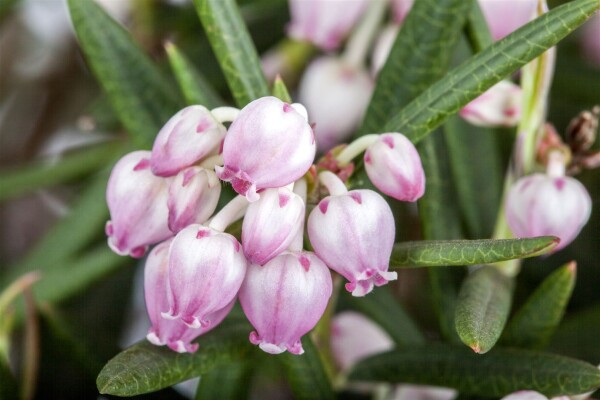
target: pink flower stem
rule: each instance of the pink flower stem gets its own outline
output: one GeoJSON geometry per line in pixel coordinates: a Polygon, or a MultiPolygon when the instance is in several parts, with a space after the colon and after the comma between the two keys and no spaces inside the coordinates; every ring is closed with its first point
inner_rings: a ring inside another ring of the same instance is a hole
{"type": "MultiPolygon", "coordinates": [[[[288,248],[291,251],[297,251],[299,252],[303,250],[304,234],[304,223],[302,227],[288,248]]],[[[301,179],[296,181],[293,188],[294,193],[300,196],[306,205],[307,191],[307,184],[305,179],[301,179]]]]}
{"type": "Polygon", "coordinates": [[[319,180],[327,189],[330,194],[334,196],[337,195],[342,195],[348,192],[347,188],[340,178],[332,172],[328,171],[324,171],[319,174],[319,180]]]}
{"type": "Polygon", "coordinates": [[[226,205],[212,218],[208,224],[209,227],[218,231],[224,232],[227,227],[234,222],[243,217],[249,204],[245,196],[238,195],[226,205]]]}
{"type": "Polygon", "coordinates": [[[232,122],[236,119],[240,112],[238,108],[223,106],[225,107],[218,107],[211,110],[212,115],[220,122],[223,123],[228,122],[232,122]]]}
{"type": "Polygon", "coordinates": [[[348,66],[354,68],[359,68],[363,66],[368,52],[381,24],[381,21],[387,8],[388,0],[373,1],[369,3],[369,8],[357,27],[349,39],[347,43],[345,51],[342,57],[348,66]]]}
{"type": "Polygon", "coordinates": [[[377,141],[380,135],[378,134],[367,134],[369,135],[364,135],[347,145],[336,157],[336,159],[340,165],[340,166],[344,166],[348,164],[355,158],[366,150],[369,146],[377,141]]]}

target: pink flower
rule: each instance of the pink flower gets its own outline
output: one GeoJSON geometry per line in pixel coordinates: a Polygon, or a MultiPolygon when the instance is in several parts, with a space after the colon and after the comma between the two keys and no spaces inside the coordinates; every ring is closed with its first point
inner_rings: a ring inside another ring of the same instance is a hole
{"type": "Polygon", "coordinates": [[[329,51],[337,49],[341,44],[361,15],[368,3],[368,0],[348,0],[342,1],[320,0],[289,0],[291,18],[292,20],[288,27],[288,35],[295,39],[308,41],[324,50],[329,51]]]}
{"type": "Polygon", "coordinates": [[[305,212],[304,202],[299,195],[286,188],[268,189],[261,193],[260,200],[250,204],[244,217],[242,229],[242,243],[246,257],[252,263],[262,265],[270,260],[288,248],[294,239],[303,228],[305,212]]]}
{"type": "Polygon", "coordinates": [[[375,77],[383,67],[388,58],[396,38],[399,32],[400,28],[398,25],[390,24],[379,33],[373,49],[371,60],[371,75],[375,77]]]}
{"type": "Polygon", "coordinates": [[[590,18],[584,26],[582,30],[581,44],[583,48],[583,53],[585,57],[590,63],[600,69],[600,14],[597,13],[590,18]]]}
{"type": "Polygon", "coordinates": [[[370,190],[354,190],[341,195],[329,196],[323,199],[311,213],[308,220],[308,234],[316,254],[331,268],[350,281],[344,287],[355,296],[364,296],[372,290],[374,285],[381,286],[397,278],[397,272],[388,272],[389,260],[394,242],[395,232],[394,219],[389,205],[379,194],[370,190]]]}
{"type": "Polygon", "coordinates": [[[269,96],[255,100],[242,109],[239,115],[231,125],[225,138],[223,150],[224,167],[216,167],[217,176],[222,180],[231,182],[237,193],[245,196],[250,202],[258,200],[257,190],[285,186],[295,181],[304,175],[313,163],[316,149],[313,131],[307,122],[305,108],[298,104],[289,105],[274,97],[269,96]]]}
{"type": "Polygon", "coordinates": [[[179,320],[169,320],[161,317],[161,312],[168,309],[167,289],[168,273],[168,259],[169,249],[172,239],[158,244],[149,254],[146,261],[144,273],[144,282],[145,300],[148,314],[152,324],[146,339],[157,346],[167,345],[171,349],[180,353],[186,352],[193,353],[198,349],[198,344],[191,343],[194,339],[215,327],[224,319],[234,305],[235,299],[224,308],[213,313],[209,318],[213,323],[207,328],[202,327],[195,329],[187,326],[179,320]]]}
{"type": "Polygon", "coordinates": [[[199,225],[195,224],[187,227],[178,233],[174,239],[169,250],[168,297],[169,308],[168,312],[163,312],[162,317],[170,319],[181,319],[188,327],[208,329],[214,323],[210,315],[226,306],[235,298],[244,278],[246,271],[247,262],[242,253],[240,244],[233,236],[199,225]]]}
{"type": "Polygon", "coordinates": [[[536,11],[539,0],[479,0],[480,6],[487,22],[494,40],[499,40],[506,36],[535,18],[537,14],[536,11]]]}
{"type": "Polygon", "coordinates": [[[366,171],[372,183],[384,193],[398,200],[413,202],[423,196],[425,189],[425,176],[419,155],[414,145],[403,135],[399,133],[386,133],[379,136],[379,140],[370,146],[365,152],[364,158],[366,171]]]}
{"type": "Polygon", "coordinates": [[[392,7],[394,19],[395,23],[401,23],[403,22],[414,3],[414,0],[392,0],[392,7]]]}
{"type": "Polygon", "coordinates": [[[208,155],[218,151],[222,140],[226,133],[226,129],[205,107],[197,105],[184,108],[174,115],[159,132],[153,145],[151,161],[152,173],[161,176],[171,176],[176,174],[181,170],[194,164],[208,155]]]}
{"type": "Polygon", "coordinates": [[[106,226],[106,232],[110,248],[119,255],[129,255],[138,258],[144,255],[149,245],[157,243],[171,237],[172,233],[167,226],[168,211],[167,206],[167,196],[168,180],[154,176],[150,170],[150,151],[136,151],[123,156],[114,167],[108,182],[106,198],[111,217],[106,226]]]}
{"type": "Polygon", "coordinates": [[[168,206],[169,212],[168,221],[169,229],[175,233],[191,224],[198,223],[204,223],[214,212],[217,206],[221,190],[221,186],[219,181],[214,172],[200,167],[189,167],[179,172],[173,181],[169,186],[168,206]]]}
{"type": "Polygon", "coordinates": [[[332,292],[332,280],[328,267],[312,252],[284,252],[267,263],[263,266],[253,264],[249,268],[239,295],[240,302],[247,317],[256,330],[250,334],[250,341],[267,353],[278,354],[287,350],[294,355],[304,353],[301,342],[301,337],[313,328],[324,312],[332,292]]]}
{"type": "Polygon", "coordinates": [[[520,87],[509,81],[501,81],[489,89],[464,107],[460,112],[460,116],[472,124],[477,126],[490,127],[509,127],[516,126],[519,122],[521,118],[522,100],[522,92],[520,87]]]}
{"type": "Polygon", "coordinates": [[[506,213],[507,221],[514,235],[518,237],[530,237],[551,235],[558,236],[561,240],[555,250],[562,249],[574,240],[590,217],[592,204],[591,199],[584,186],[574,178],[568,177],[553,177],[538,173],[519,179],[509,191],[506,202],[506,213]]]}

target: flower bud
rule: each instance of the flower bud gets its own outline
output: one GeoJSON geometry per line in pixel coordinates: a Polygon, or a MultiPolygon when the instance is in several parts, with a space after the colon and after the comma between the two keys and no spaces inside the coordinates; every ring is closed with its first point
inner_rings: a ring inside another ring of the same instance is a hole
{"type": "Polygon", "coordinates": [[[284,252],[264,265],[250,265],[239,295],[240,302],[247,317],[256,330],[250,334],[250,341],[267,353],[278,354],[287,350],[294,355],[304,353],[301,342],[301,337],[313,328],[323,314],[332,292],[332,280],[328,267],[312,252],[284,252]]]}
{"type": "Polygon", "coordinates": [[[399,133],[385,133],[365,151],[364,159],[366,171],[372,183],[382,192],[398,200],[413,202],[423,196],[425,189],[425,176],[419,155],[414,145],[403,135],[399,133]]]}
{"type": "Polygon", "coordinates": [[[502,398],[501,400],[548,400],[548,398],[538,392],[529,390],[521,390],[523,391],[518,391],[511,394],[502,398]]]}
{"type": "Polygon", "coordinates": [[[521,27],[535,18],[537,14],[537,10],[538,0],[479,0],[479,4],[489,27],[491,34],[494,40],[499,40],[521,27]]]}
{"type": "Polygon", "coordinates": [[[520,87],[509,81],[501,81],[489,89],[464,107],[460,112],[460,116],[472,124],[477,126],[488,127],[499,127],[497,126],[509,127],[516,126],[520,120],[521,116],[522,100],[522,92],[520,87]]]}
{"type": "Polygon", "coordinates": [[[289,105],[274,97],[270,96],[257,99],[244,107],[229,129],[224,141],[223,151],[224,167],[215,167],[218,178],[230,182],[237,193],[245,196],[250,202],[258,200],[257,190],[286,186],[303,176],[313,163],[316,149],[313,131],[306,120],[304,107],[299,104],[289,105]]]}
{"type": "Polygon", "coordinates": [[[387,272],[395,235],[394,219],[388,203],[376,192],[369,190],[354,190],[342,195],[329,196],[323,199],[311,213],[308,220],[308,234],[316,254],[331,268],[349,280],[345,287],[354,296],[364,296],[372,290],[374,285],[381,286],[392,280],[397,279],[397,272],[387,272]]]}
{"type": "Polygon", "coordinates": [[[584,186],[574,178],[568,177],[553,177],[538,173],[519,179],[509,191],[506,202],[506,215],[508,224],[515,236],[520,237],[530,237],[550,235],[558,236],[561,240],[555,251],[563,248],[574,240],[590,217],[592,204],[591,199],[584,186]]]}
{"type": "Polygon", "coordinates": [[[290,0],[289,4],[290,6],[291,22],[287,29],[288,35],[293,38],[299,40],[306,40],[326,51],[334,50],[338,48],[360,17],[368,4],[369,0],[348,0],[342,1],[320,0],[290,0]]]}
{"type": "Polygon", "coordinates": [[[234,305],[235,299],[224,308],[213,313],[209,318],[213,323],[207,328],[200,327],[196,329],[190,328],[180,321],[162,318],[160,313],[168,309],[167,287],[168,273],[168,261],[169,247],[172,239],[158,244],[149,254],[146,261],[144,272],[144,286],[146,307],[152,325],[146,339],[157,346],[167,345],[171,349],[180,353],[187,352],[192,353],[197,350],[199,344],[191,343],[195,338],[207,332],[219,324],[226,316],[234,305]]]}
{"type": "Polygon", "coordinates": [[[373,83],[367,71],[362,68],[354,68],[346,64],[339,58],[328,56],[313,61],[305,72],[299,87],[299,100],[306,106],[311,117],[311,122],[316,123],[315,132],[319,152],[325,152],[334,146],[347,140],[360,122],[367,108],[373,89],[373,83]]]}
{"type": "Polygon", "coordinates": [[[172,232],[176,233],[191,224],[200,223],[204,223],[214,212],[217,206],[221,190],[221,186],[219,181],[214,172],[200,167],[189,167],[179,172],[169,186],[168,207],[169,212],[168,221],[169,228],[172,232]]]}
{"type": "Polygon", "coordinates": [[[304,202],[300,196],[285,187],[276,189],[268,189],[263,192],[259,200],[249,205],[244,218],[242,228],[242,243],[246,257],[251,263],[263,265],[270,260],[288,248],[291,243],[303,227],[305,212],[304,202]]]}
{"type": "Polygon", "coordinates": [[[396,38],[400,29],[399,25],[389,24],[379,34],[374,46],[371,61],[371,74],[374,78],[383,67],[388,58],[396,38]]]}
{"type": "Polygon", "coordinates": [[[171,176],[176,174],[181,170],[192,165],[213,152],[218,151],[221,142],[226,133],[226,129],[204,106],[194,105],[182,109],[172,117],[160,131],[155,140],[152,151],[151,165],[153,174],[161,176],[171,176]]]}
{"type": "Polygon", "coordinates": [[[404,384],[397,386],[392,396],[393,400],[451,400],[456,398],[458,393],[455,389],[422,385],[404,384]]]}
{"type": "Polygon", "coordinates": [[[582,30],[581,43],[584,56],[588,62],[597,68],[600,68],[600,40],[598,39],[600,36],[600,14],[597,13],[592,16],[584,26],[582,30]]]}
{"type": "Polygon", "coordinates": [[[208,329],[214,322],[211,318],[211,314],[225,307],[235,298],[244,278],[247,262],[242,253],[240,244],[233,236],[198,224],[194,224],[187,227],[178,233],[171,244],[169,256],[168,293],[169,312],[162,313],[163,318],[174,319],[181,319],[188,327],[208,329]]]}
{"type": "Polygon", "coordinates": [[[414,0],[392,0],[392,8],[394,20],[397,23],[402,23],[408,14],[408,13],[413,5],[414,0]]]}
{"type": "Polygon", "coordinates": [[[107,187],[106,198],[111,218],[106,225],[106,231],[110,248],[119,255],[129,255],[138,258],[144,255],[149,245],[154,244],[169,238],[172,234],[167,225],[168,212],[167,205],[167,198],[168,180],[154,176],[150,170],[150,151],[136,151],[126,155],[120,159],[111,172],[107,187]]]}

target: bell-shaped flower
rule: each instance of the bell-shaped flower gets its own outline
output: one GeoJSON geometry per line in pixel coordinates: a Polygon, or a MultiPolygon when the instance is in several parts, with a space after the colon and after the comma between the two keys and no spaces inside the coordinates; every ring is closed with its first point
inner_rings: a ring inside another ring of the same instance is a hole
{"type": "Polygon", "coordinates": [[[284,252],[264,265],[250,265],[239,295],[240,302],[247,317],[255,329],[250,335],[250,341],[267,353],[278,354],[287,350],[294,355],[304,353],[301,342],[301,337],[313,328],[322,316],[332,292],[332,280],[330,272],[327,267],[313,252],[284,252]]]}
{"type": "Polygon", "coordinates": [[[365,168],[371,182],[382,192],[398,200],[413,202],[423,196],[425,189],[425,176],[420,157],[414,145],[403,135],[399,133],[386,133],[381,135],[377,141],[368,147],[364,154],[365,168]]]}
{"type": "Polygon", "coordinates": [[[308,41],[326,51],[335,50],[340,46],[345,38],[359,19],[369,2],[369,0],[346,0],[342,1],[320,0],[289,0],[291,19],[291,23],[288,25],[287,32],[289,36],[295,39],[308,41]]]}
{"type": "Polygon", "coordinates": [[[168,205],[169,214],[168,219],[168,224],[169,228],[172,232],[176,233],[191,224],[200,223],[204,223],[214,212],[217,206],[221,190],[221,186],[219,181],[214,172],[200,167],[189,167],[179,172],[169,186],[168,205]]]}
{"type": "Polygon", "coordinates": [[[138,258],[144,255],[149,245],[165,240],[173,235],[167,226],[168,212],[167,204],[168,180],[153,175],[150,169],[150,151],[136,151],[126,155],[120,159],[111,172],[107,187],[106,198],[111,218],[106,225],[106,232],[110,248],[119,255],[129,255],[138,258]]]}
{"type": "Polygon", "coordinates": [[[509,81],[504,80],[493,86],[474,100],[467,104],[459,113],[461,117],[473,125],[485,127],[509,127],[516,126],[521,119],[522,99],[522,92],[519,86],[509,81]]]}
{"type": "Polygon", "coordinates": [[[520,237],[530,237],[552,235],[560,238],[560,242],[555,251],[565,247],[574,240],[590,217],[592,204],[590,196],[584,186],[574,178],[564,176],[560,177],[553,177],[543,174],[537,173],[518,180],[509,191],[506,202],[506,216],[508,224],[515,236],[520,237]]]}
{"type": "Polygon", "coordinates": [[[212,314],[228,305],[235,297],[243,281],[246,270],[247,262],[241,250],[241,245],[233,236],[198,224],[194,224],[187,227],[178,233],[171,245],[169,254],[168,291],[169,312],[163,312],[162,317],[170,319],[179,319],[192,328],[208,328],[215,322],[210,318],[212,314]]]}
{"type": "Polygon", "coordinates": [[[414,0],[392,0],[392,8],[394,20],[397,24],[401,24],[405,19],[414,3],[414,0]]]}
{"type": "Polygon", "coordinates": [[[374,85],[366,69],[351,66],[338,57],[330,56],[324,56],[312,62],[305,72],[299,87],[299,101],[306,106],[310,117],[310,122],[316,124],[315,129],[316,140],[319,152],[325,152],[338,144],[346,141],[360,122],[367,108],[374,85]]]}
{"type": "Polygon", "coordinates": [[[194,164],[208,155],[217,152],[226,133],[226,128],[213,116],[209,110],[200,105],[193,105],[185,108],[176,113],[164,126],[157,135],[152,149],[151,166],[153,174],[161,176],[171,176],[176,174],[181,170],[194,164]]]}
{"type": "Polygon", "coordinates": [[[312,164],[316,150],[314,134],[306,119],[306,111],[300,103],[291,105],[271,96],[256,99],[244,107],[231,125],[225,138],[223,148],[224,167],[215,167],[218,178],[230,182],[237,193],[245,196],[250,202],[258,200],[257,190],[285,186],[297,180],[305,174],[312,164]]]}
{"type": "Polygon", "coordinates": [[[286,187],[275,189],[268,189],[262,192],[259,200],[249,205],[244,218],[242,228],[242,244],[246,258],[252,263],[260,265],[264,264],[287,249],[303,227],[304,223],[305,209],[304,202],[301,197],[286,187]]]}
{"type": "Polygon", "coordinates": [[[499,40],[506,36],[535,18],[537,14],[537,10],[538,0],[479,0],[479,4],[489,27],[491,33],[494,40],[499,40]]]}
{"type": "Polygon", "coordinates": [[[308,220],[308,234],[315,253],[330,267],[350,281],[344,287],[355,296],[365,296],[376,286],[381,286],[397,278],[397,272],[388,272],[390,258],[395,236],[395,228],[393,215],[387,202],[377,193],[371,190],[354,190],[341,195],[329,196],[321,200],[311,213],[308,220]]]}
{"type": "Polygon", "coordinates": [[[144,276],[144,287],[146,307],[152,326],[147,335],[147,340],[158,346],[166,345],[171,349],[180,353],[186,352],[193,353],[198,349],[198,344],[191,342],[199,336],[207,332],[218,325],[228,314],[235,303],[235,299],[222,309],[214,312],[209,318],[212,323],[209,327],[191,328],[187,326],[181,321],[162,318],[161,313],[168,309],[167,285],[168,279],[168,261],[169,247],[172,239],[159,244],[149,253],[145,263],[144,276]]]}

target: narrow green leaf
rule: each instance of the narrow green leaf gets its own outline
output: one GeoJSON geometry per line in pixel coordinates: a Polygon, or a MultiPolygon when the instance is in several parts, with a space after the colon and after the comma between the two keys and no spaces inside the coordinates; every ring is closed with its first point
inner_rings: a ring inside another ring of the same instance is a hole
{"type": "Polygon", "coordinates": [[[481,354],[488,352],[495,344],[500,336],[507,320],[511,305],[513,288],[513,279],[504,275],[493,266],[485,266],[470,273],[465,280],[460,290],[456,306],[455,322],[457,331],[461,340],[475,352],[481,354]]]}
{"type": "Polygon", "coordinates": [[[146,341],[140,342],[118,354],[106,364],[98,376],[96,384],[100,393],[121,396],[132,396],[155,391],[203,374],[218,366],[225,365],[231,362],[243,359],[251,348],[246,336],[250,329],[247,322],[241,319],[231,321],[225,321],[221,326],[197,339],[200,347],[196,353],[192,354],[175,352],[163,346],[155,346],[146,341]]]}
{"type": "Polygon", "coordinates": [[[199,104],[211,109],[225,104],[218,94],[200,72],[184,54],[171,42],[167,42],[165,47],[173,73],[188,105],[194,105],[199,104]]]}
{"type": "Polygon", "coordinates": [[[546,253],[556,246],[558,242],[558,238],[551,236],[538,237],[521,239],[506,239],[494,240],[490,239],[474,240],[451,240],[404,242],[395,244],[389,265],[394,268],[409,267],[422,267],[445,266],[488,264],[513,259],[531,257],[546,253]]]}
{"type": "Polygon", "coordinates": [[[50,163],[43,161],[36,161],[24,166],[17,167],[10,170],[0,171],[0,201],[20,196],[30,191],[43,188],[70,181],[90,173],[111,162],[118,155],[123,153],[123,144],[113,142],[98,145],[71,153],[54,163],[50,163]]]}
{"type": "Polygon", "coordinates": [[[334,399],[334,393],[331,385],[320,357],[319,352],[309,335],[305,335],[302,340],[302,345],[305,352],[301,355],[294,355],[287,352],[278,357],[281,361],[287,380],[296,399],[334,399]]]}
{"type": "Polygon", "coordinates": [[[382,131],[398,131],[409,137],[413,142],[417,142],[472,100],[507,76],[532,60],[554,45],[589,18],[592,14],[600,8],[600,0],[575,0],[554,9],[521,28],[498,42],[482,51],[451,71],[442,79],[435,83],[404,107],[388,121],[382,131]]]}
{"type": "Polygon", "coordinates": [[[476,54],[489,46],[493,44],[493,39],[479,3],[475,1],[472,6],[467,18],[466,33],[471,47],[476,54]]]}
{"type": "Polygon", "coordinates": [[[196,9],[213,50],[217,58],[238,107],[242,107],[257,98],[269,95],[268,87],[262,71],[257,52],[253,44],[239,10],[234,0],[194,0],[196,9]]]}
{"type": "Polygon", "coordinates": [[[292,100],[288,90],[281,76],[277,75],[273,84],[272,92],[273,96],[274,96],[285,102],[289,103],[293,101],[292,100]]]}
{"type": "Polygon", "coordinates": [[[502,337],[502,343],[513,346],[532,348],[543,348],[548,344],[554,332],[561,321],[575,284],[576,272],[576,262],[571,262],[558,269],[547,278],[542,283],[533,293],[510,321],[502,337]]]}
{"type": "Polygon", "coordinates": [[[212,370],[202,375],[197,389],[195,398],[198,400],[234,400],[247,398],[248,387],[250,383],[251,374],[253,366],[249,362],[244,360],[231,362],[221,367],[212,370]]]}
{"type": "Polygon", "coordinates": [[[359,134],[381,132],[384,125],[396,112],[407,104],[418,94],[444,75],[448,69],[453,52],[472,2],[471,0],[418,0],[414,5],[404,22],[391,50],[387,61],[378,76],[376,86],[359,134]]]}
{"type": "Polygon", "coordinates": [[[600,332],[600,304],[596,304],[583,310],[567,315],[553,336],[550,347],[553,351],[573,357],[584,359],[592,363],[597,364],[600,359],[600,346],[598,346],[598,332],[600,332]]]}
{"type": "Polygon", "coordinates": [[[445,344],[428,344],[427,346],[400,349],[373,356],[359,363],[350,374],[350,380],[371,381],[383,381],[395,383],[411,383],[455,388],[462,393],[499,398],[517,390],[535,390],[549,397],[560,395],[570,395],[583,393],[600,387],[600,371],[595,366],[578,360],[552,354],[518,349],[508,349],[498,348],[488,354],[481,356],[459,347],[445,344]]]}
{"type": "Polygon", "coordinates": [[[107,94],[116,113],[138,147],[149,148],[159,130],[166,122],[182,105],[169,83],[157,68],[132,39],[129,33],[92,0],[68,0],[71,17],[78,39],[94,74],[107,94]]]}

